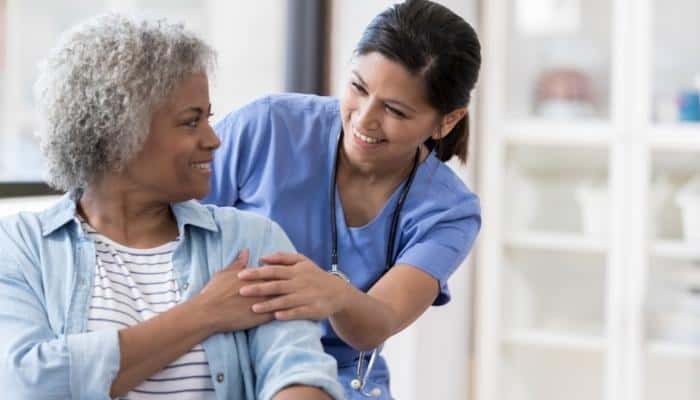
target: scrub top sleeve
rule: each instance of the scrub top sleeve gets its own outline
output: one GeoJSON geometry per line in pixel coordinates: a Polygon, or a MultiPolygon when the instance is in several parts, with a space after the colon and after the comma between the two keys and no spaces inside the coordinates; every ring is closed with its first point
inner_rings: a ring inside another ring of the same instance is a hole
{"type": "Polygon", "coordinates": [[[443,305],[450,301],[450,295],[447,280],[464,260],[470,251],[481,226],[481,220],[478,200],[475,196],[472,201],[462,206],[449,208],[419,220],[411,230],[415,233],[402,248],[395,264],[407,264],[415,267],[429,274],[439,282],[440,292],[432,305],[443,305]]]}
{"type": "Polygon", "coordinates": [[[211,189],[207,196],[200,201],[205,204],[213,204],[219,206],[235,206],[241,196],[241,187],[251,183],[251,179],[260,173],[254,167],[259,164],[258,159],[269,141],[270,129],[270,98],[262,98],[228,114],[225,118],[215,124],[214,129],[221,142],[220,147],[215,151],[212,166],[211,189]]]}

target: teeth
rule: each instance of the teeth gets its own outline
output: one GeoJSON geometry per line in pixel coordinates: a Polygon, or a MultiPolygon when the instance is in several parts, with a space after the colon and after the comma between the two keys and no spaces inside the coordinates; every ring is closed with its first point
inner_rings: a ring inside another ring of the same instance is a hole
{"type": "Polygon", "coordinates": [[[209,163],[194,163],[190,165],[194,168],[205,170],[209,170],[210,168],[209,163]]]}
{"type": "Polygon", "coordinates": [[[353,134],[361,140],[366,143],[371,144],[375,144],[381,142],[381,141],[382,140],[363,135],[357,131],[358,130],[353,129],[353,134]]]}

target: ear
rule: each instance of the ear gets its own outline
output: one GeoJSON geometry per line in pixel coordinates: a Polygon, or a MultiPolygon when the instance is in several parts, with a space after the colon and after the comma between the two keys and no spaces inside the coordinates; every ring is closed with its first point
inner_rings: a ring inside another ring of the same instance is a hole
{"type": "Polygon", "coordinates": [[[445,115],[441,119],[440,124],[432,136],[432,139],[437,140],[441,139],[448,135],[452,130],[456,124],[460,122],[464,118],[468,118],[468,110],[466,106],[462,108],[458,108],[445,115]]]}

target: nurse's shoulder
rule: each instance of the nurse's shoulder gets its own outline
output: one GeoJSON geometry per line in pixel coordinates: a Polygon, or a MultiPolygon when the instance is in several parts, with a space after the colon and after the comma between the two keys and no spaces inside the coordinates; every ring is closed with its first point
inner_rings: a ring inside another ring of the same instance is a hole
{"type": "Polygon", "coordinates": [[[339,116],[339,103],[338,98],[296,93],[271,94],[257,99],[231,112],[213,127],[222,139],[229,135],[243,135],[247,134],[266,135],[299,135],[312,134],[320,130],[327,129],[334,125],[339,116]]]}
{"type": "Polygon", "coordinates": [[[468,186],[463,179],[459,177],[455,171],[446,164],[431,156],[428,160],[425,177],[422,181],[424,186],[419,189],[423,194],[423,200],[431,199],[425,203],[435,206],[448,209],[453,208],[461,209],[464,214],[468,216],[479,217],[481,213],[479,197],[468,186]]]}

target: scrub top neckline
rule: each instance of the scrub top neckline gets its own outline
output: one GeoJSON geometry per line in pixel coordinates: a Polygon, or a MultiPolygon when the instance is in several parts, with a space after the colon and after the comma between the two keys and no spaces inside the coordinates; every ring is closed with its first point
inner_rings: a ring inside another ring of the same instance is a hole
{"type": "MultiPolygon", "coordinates": [[[[368,222],[361,226],[349,226],[347,223],[341,198],[340,197],[339,188],[336,184],[335,194],[334,192],[335,199],[336,215],[343,216],[337,219],[344,229],[354,232],[360,233],[373,227],[378,221],[383,219],[388,210],[393,210],[393,206],[396,201],[403,186],[406,182],[405,178],[394,190],[379,212],[368,222]]],[[[435,153],[431,150],[427,157],[418,164],[415,176],[416,180],[429,163],[432,165],[436,159],[435,153]]],[[[336,162],[336,158],[338,153],[337,148],[340,144],[339,138],[342,133],[342,126],[336,137],[331,159],[332,174],[334,171],[334,166],[336,162]]],[[[414,181],[414,187],[416,186],[414,181]]]]}

